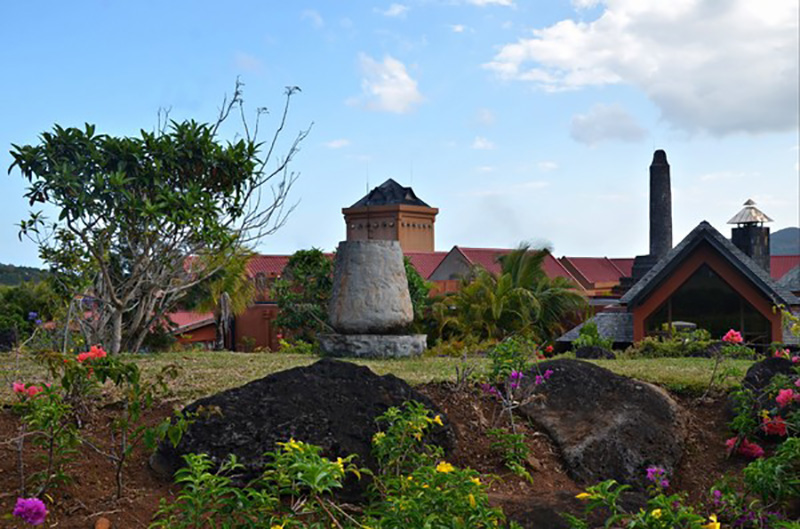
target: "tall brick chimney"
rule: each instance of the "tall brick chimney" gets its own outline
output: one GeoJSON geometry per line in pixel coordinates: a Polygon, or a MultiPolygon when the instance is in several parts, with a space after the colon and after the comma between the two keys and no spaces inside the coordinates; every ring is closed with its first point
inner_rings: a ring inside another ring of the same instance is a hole
{"type": "Polygon", "coordinates": [[[770,271],[770,230],[764,224],[773,220],[754,206],[755,202],[749,198],[744,204],[744,208],[731,219],[727,223],[736,225],[732,230],[732,243],[769,273],[770,271]]]}
{"type": "Polygon", "coordinates": [[[650,249],[649,255],[655,257],[656,262],[666,255],[672,247],[671,187],[670,178],[670,167],[667,160],[665,151],[659,149],[654,152],[653,160],[649,169],[650,173],[650,204],[649,215],[650,231],[649,235],[650,249]]]}

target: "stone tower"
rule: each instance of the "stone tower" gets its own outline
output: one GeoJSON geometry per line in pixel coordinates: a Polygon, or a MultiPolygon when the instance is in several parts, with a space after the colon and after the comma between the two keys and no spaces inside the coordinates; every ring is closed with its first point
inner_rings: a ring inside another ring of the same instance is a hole
{"type": "Polygon", "coordinates": [[[773,220],[754,206],[755,202],[749,198],[744,204],[744,208],[731,219],[727,223],[736,225],[732,230],[732,243],[769,273],[770,269],[770,228],[763,225],[773,220]]]}
{"type": "Polygon", "coordinates": [[[392,179],[388,179],[350,207],[342,209],[346,225],[346,241],[371,240],[386,240],[399,242],[403,252],[433,252],[435,248],[434,224],[438,209],[430,206],[416,196],[412,188],[402,186],[392,179]]]}

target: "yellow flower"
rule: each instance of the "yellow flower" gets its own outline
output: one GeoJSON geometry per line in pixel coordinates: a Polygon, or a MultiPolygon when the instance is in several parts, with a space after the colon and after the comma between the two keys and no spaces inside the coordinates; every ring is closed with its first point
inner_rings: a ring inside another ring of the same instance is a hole
{"type": "Polygon", "coordinates": [[[418,432],[413,434],[413,437],[418,440],[421,440],[422,436],[422,434],[418,432]]]}
{"type": "Polygon", "coordinates": [[[432,422],[439,425],[439,426],[443,426],[443,423],[441,419],[440,415],[436,415],[433,420],[432,422]]]}
{"type": "Polygon", "coordinates": [[[761,410],[761,412],[760,414],[763,419],[768,420],[769,420],[770,416],[770,414],[768,410],[761,410]]]}
{"type": "Polygon", "coordinates": [[[407,478],[408,481],[412,481],[413,480],[413,476],[411,475],[410,474],[407,478]]]}
{"type": "Polygon", "coordinates": [[[717,516],[713,514],[709,516],[710,523],[707,524],[702,526],[701,525],[702,529],[721,529],[721,525],[717,520],[717,516]]]}
{"type": "Polygon", "coordinates": [[[479,478],[471,478],[471,480],[475,485],[480,486],[481,484],[481,482],[479,478]]]}
{"type": "Polygon", "coordinates": [[[380,442],[384,437],[385,439],[385,433],[383,432],[377,432],[373,437],[373,442],[380,442]]]}
{"type": "Polygon", "coordinates": [[[275,524],[272,525],[270,529],[284,529],[285,523],[285,522],[279,525],[275,524]]]}
{"type": "Polygon", "coordinates": [[[584,492],[575,496],[577,499],[582,500],[589,499],[593,497],[593,495],[589,493],[584,492]]]}
{"type": "Polygon", "coordinates": [[[336,463],[340,471],[344,472],[344,468],[343,459],[340,457],[338,457],[336,463]]]}
{"type": "Polygon", "coordinates": [[[661,509],[656,509],[651,512],[651,514],[652,516],[657,519],[661,517],[662,513],[661,509]]]}
{"type": "Polygon", "coordinates": [[[453,465],[450,464],[444,461],[443,461],[438,464],[436,468],[437,472],[445,473],[452,472],[454,469],[453,465]]]}
{"type": "Polygon", "coordinates": [[[468,497],[470,506],[474,509],[477,505],[475,498],[473,494],[469,494],[468,497]]]}
{"type": "Polygon", "coordinates": [[[427,489],[428,487],[429,489],[429,485],[427,484],[423,484],[422,487],[423,488],[427,489]]]}

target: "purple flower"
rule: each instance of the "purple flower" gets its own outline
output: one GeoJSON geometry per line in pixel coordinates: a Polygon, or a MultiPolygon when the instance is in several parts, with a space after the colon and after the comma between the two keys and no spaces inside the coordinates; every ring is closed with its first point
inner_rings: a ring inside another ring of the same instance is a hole
{"type": "Polygon", "coordinates": [[[38,317],[38,313],[33,311],[30,311],[28,315],[28,320],[31,321],[36,320],[38,317]]]}
{"type": "Polygon", "coordinates": [[[655,466],[651,466],[646,469],[647,475],[647,480],[648,480],[654,483],[658,483],[662,477],[666,474],[664,467],[655,466]]]}
{"type": "Polygon", "coordinates": [[[547,369],[544,373],[544,379],[549,379],[552,375],[554,372],[553,370],[549,369],[547,369]]]}
{"type": "Polygon", "coordinates": [[[522,372],[513,369],[510,375],[510,379],[514,381],[518,381],[520,379],[524,376],[522,372]]]}
{"type": "Polygon", "coordinates": [[[545,380],[545,378],[541,375],[536,375],[535,378],[535,384],[538,385],[543,384],[545,380]]]}
{"type": "Polygon", "coordinates": [[[36,319],[35,321],[35,325],[40,326],[42,325],[42,320],[40,319],[36,319]]]}
{"type": "Polygon", "coordinates": [[[669,481],[666,479],[662,479],[660,483],[660,487],[664,489],[670,488],[669,487],[669,481]]]}
{"type": "Polygon", "coordinates": [[[48,513],[45,505],[39,498],[18,498],[12,515],[20,518],[29,524],[34,525],[39,525],[43,524],[48,513]]]}

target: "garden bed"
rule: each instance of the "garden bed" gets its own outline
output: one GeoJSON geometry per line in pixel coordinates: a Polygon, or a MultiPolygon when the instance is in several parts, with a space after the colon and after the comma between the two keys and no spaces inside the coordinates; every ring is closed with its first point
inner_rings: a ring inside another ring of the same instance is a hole
{"type": "MultiPolygon", "coordinates": [[[[485,481],[490,482],[489,493],[492,503],[503,508],[510,517],[517,519],[526,527],[547,527],[533,524],[535,519],[544,524],[553,510],[579,510],[582,505],[573,497],[584,489],[566,475],[556,448],[546,435],[525,424],[520,425],[532,450],[530,469],[533,479],[530,483],[506,470],[499,456],[492,451],[486,431],[491,428],[498,410],[496,403],[473,386],[458,391],[449,382],[432,382],[417,387],[447,414],[458,436],[458,447],[450,459],[455,465],[472,467],[486,476],[485,481]]],[[[51,493],[57,499],[45,526],[72,529],[91,527],[97,517],[107,517],[119,528],[145,528],[157,507],[161,497],[170,497],[178,488],[157,479],[147,466],[148,453],[141,447],[136,449],[126,469],[125,493],[121,501],[114,500],[114,474],[112,465],[94,451],[83,445],[68,471],[75,481],[51,493]]],[[[673,490],[684,490],[694,502],[705,499],[710,486],[725,473],[738,474],[746,462],[725,457],[724,443],[729,434],[726,424],[724,398],[720,397],[698,404],[695,398],[684,396],[677,398],[687,413],[690,435],[684,458],[672,483],[673,490]]],[[[15,447],[7,443],[0,445],[0,513],[10,513],[16,500],[17,472],[15,447]]],[[[90,429],[93,439],[111,439],[107,426],[114,410],[106,408],[93,412],[84,428],[90,429]]],[[[0,432],[4,441],[12,437],[18,428],[18,419],[7,406],[0,411],[0,432]]],[[[145,414],[146,422],[154,425],[179,406],[179,400],[163,401],[145,414]]],[[[37,468],[38,461],[29,450],[25,459],[29,471],[37,468]]]]}

